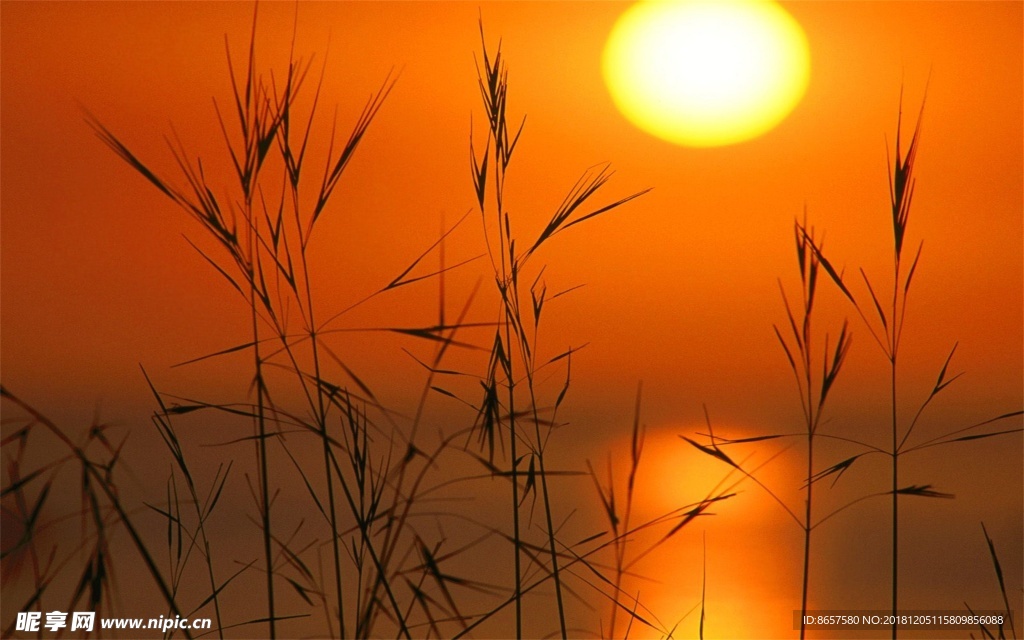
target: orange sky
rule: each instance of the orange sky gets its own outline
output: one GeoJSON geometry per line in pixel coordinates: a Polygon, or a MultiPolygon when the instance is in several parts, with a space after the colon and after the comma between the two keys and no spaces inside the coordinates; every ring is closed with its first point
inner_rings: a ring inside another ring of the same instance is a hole
{"type": "MultiPolygon", "coordinates": [[[[327,65],[318,127],[326,131],[335,103],[342,132],[392,69],[399,78],[339,189],[338,203],[315,246],[316,292],[327,309],[342,309],[389,281],[436,238],[442,218],[450,224],[473,209],[448,246],[450,263],[483,250],[469,167],[470,115],[483,131],[473,56],[479,52],[478,15],[492,45],[501,37],[510,72],[510,112],[528,119],[511,173],[508,201],[525,235],[534,235],[584,168],[608,161],[616,173],[604,192],[606,201],[652,186],[645,197],[563,235],[542,255],[551,291],[587,285],[552,304],[542,343],[547,354],[588,343],[573,363],[571,402],[563,417],[592,437],[580,438],[585,455],[601,461],[628,425],[637,381],[644,381],[644,420],[653,435],[652,469],[705,465],[676,435],[703,432],[703,403],[721,430],[746,435],[800,429],[800,406],[771,324],[785,322],[777,281],[797,291],[791,225],[805,207],[836,265],[886,283],[891,266],[885,148],[893,144],[901,85],[907,120],[913,120],[928,88],[909,242],[925,244],[910,303],[903,369],[908,408],[929,389],[952,343],[959,342],[954,369],[966,372],[933,413],[935,431],[1021,408],[1024,385],[1024,95],[1022,89],[1024,5],[1019,2],[804,2],[785,5],[807,32],[813,65],[807,96],[778,128],[746,144],[699,150],[673,146],[635,129],[615,109],[599,75],[602,42],[626,4],[614,2],[299,3],[296,53],[327,65]]],[[[2,4],[2,89],[0,93],[3,385],[56,416],[81,423],[95,413],[141,431],[152,407],[139,363],[167,390],[224,399],[246,389],[230,375],[239,360],[171,370],[176,363],[237,344],[246,330],[246,311],[181,236],[202,239],[199,229],[103,146],[83,120],[86,109],[154,166],[174,176],[163,138],[175,131],[212,174],[227,169],[211,99],[229,105],[223,34],[239,60],[251,27],[248,3],[6,2],[2,4]]],[[[1017,435],[908,463],[907,482],[931,482],[959,496],[955,502],[909,506],[906,533],[921,555],[907,560],[906,600],[921,608],[997,605],[979,522],[983,519],[1001,547],[1008,584],[1019,595],[1022,581],[1021,438],[1017,435]]],[[[724,504],[708,530],[710,635],[793,635],[785,623],[798,603],[798,530],[753,487],[745,486],[735,508],[724,504]],[[775,537],[738,563],[744,537],[763,527],[775,537]],[[726,626],[748,608],[755,612],[742,629],[726,626]],[[785,599],[771,605],[773,572],[785,599]]],[[[831,594],[822,607],[885,608],[886,563],[861,561],[855,539],[887,554],[886,511],[879,502],[823,534],[818,579],[831,594]]],[[[851,317],[855,344],[829,414],[838,428],[881,438],[874,421],[885,414],[885,364],[859,319],[851,317]]],[[[394,382],[419,371],[399,349],[417,344],[355,334],[338,337],[339,345],[385,398],[406,407],[420,392],[394,382]]],[[[436,286],[429,284],[369,304],[343,322],[350,327],[430,324],[436,317],[436,286]]],[[[257,58],[280,75],[288,52],[294,4],[260,5],[257,58]]],[[[795,450],[770,467],[793,506],[801,503],[795,450]]],[[[451,275],[449,313],[454,313],[485,268],[481,261],[451,275]]],[[[685,581],[656,598],[669,609],[676,592],[687,610],[699,595],[699,575],[687,559],[685,581]]],[[[851,310],[829,289],[820,302],[832,328],[851,310]]],[[[703,478],[686,478],[683,501],[700,498],[703,478]]],[[[855,489],[878,489],[866,470],[855,489]]],[[[678,543],[679,565],[698,548],[678,543]]],[[[486,298],[473,318],[493,317],[486,298]]],[[[773,449],[751,449],[760,461],[773,449]]],[[[696,633],[692,616],[683,635],[696,633]]]]}

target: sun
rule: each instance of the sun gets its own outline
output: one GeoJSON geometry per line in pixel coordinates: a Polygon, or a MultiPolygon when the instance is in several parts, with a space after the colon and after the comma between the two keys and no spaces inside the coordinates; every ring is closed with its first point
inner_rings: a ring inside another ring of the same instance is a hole
{"type": "Polygon", "coordinates": [[[799,24],[779,4],[766,0],[645,0],[634,5],[619,18],[606,43],[602,63],[605,80],[615,104],[628,119],[643,130],[673,143],[695,147],[731,145],[762,135],[782,121],[803,97],[810,77],[810,58],[807,40],[799,24]]]}

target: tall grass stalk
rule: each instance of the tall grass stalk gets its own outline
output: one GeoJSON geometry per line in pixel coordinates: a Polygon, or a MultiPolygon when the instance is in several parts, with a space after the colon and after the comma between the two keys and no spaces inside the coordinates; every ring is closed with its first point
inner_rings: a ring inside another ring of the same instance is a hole
{"type": "MultiPolygon", "coordinates": [[[[865,500],[881,497],[889,497],[892,511],[891,606],[894,619],[898,609],[899,559],[899,500],[901,496],[952,498],[951,494],[939,492],[929,484],[900,486],[899,461],[901,456],[930,447],[959,443],[1022,432],[1021,428],[994,430],[987,429],[991,424],[1021,416],[1024,412],[1012,411],[917,442],[909,439],[930,403],[961,374],[950,374],[949,367],[957,345],[951,349],[931,390],[909,421],[900,419],[897,410],[900,393],[897,381],[899,355],[911,284],[921,255],[920,244],[909,267],[905,268],[904,248],[915,181],[913,171],[919,142],[920,118],[904,154],[902,144],[902,109],[897,122],[895,165],[890,164],[890,197],[894,253],[892,294],[888,306],[882,304],[865,272],[860,271],[878,321],[868,320],[867,306],[861,303],[823,252],[822,242],[806,222],[795,224],[796,246],[802,285],[802,308],[796,314],[782,291],[791,337],[785,338],[783,329],[774,328],[796,379],[804,415],[805,429],[804,434],[775,434],[733,439],[717,436],[709,429],[710,445],[704,445],[685,438],[699,450],[728,464],[762,487],[803,530],[803,568],[801,596],[801,610],[806,613],[810,590],[812,531],[842,512],[865,500]],[[815,377],[811,354],[811,319],[818,275],[822,270],[854,308],[885,357],[888,367],[888,404],[890,416],[890,448],[881,447],[853,438],[821,432],[822,412],[851,344],[849,331],[845,322],[833,349],[826,337],[821,374],[815,377]],[[799,517],[769,488],[725,453],[723,447],[798,435],[806,438],[807,464],[803,518],[799,517]],[[828,477],[833,477],[833,484],[861,458],[873,454],[887,455],[891,461],[891,490],[859,497],[815,519],[813,506],[814,484],[828,477]],[[856,449],[856,453],[815,472],[815,440],[825,438],[856,449]]],[[[806,627],[801,623],[801,637],[805,637],[806,627]]],[[[892,634],[895,639],[897,629],[894,624],[892,634]]]]}
{"type": "MultiPolygon", "coordinates": [[[[1006,639],[1005,630],[1008,625],[1013,640],[1017,638],[1014,620],[1014,612],[1009,603],[1002,567],[995,547],[995,543],[989,535],[983,521],[981,525],[989,552],[1004,608],[1005,621],[996,626],[999,640],[1006,639]]],[[[984,623],[980,627],[984,637],[993,638],[997,637],[984,623]]]]}
{"type": "MultiPolygon", "coordinates": [[[[307,426],[321,441],[326,499],[317,498],[299,465],[297,469],[329,524],[333,583],[340,636],[348,635],[340,537],[347,528],[340,516],[335,488],[340,485],[344,500],[359,525],[362,552],[374,557],[377,574],[386,573],[371,544],[369,529],[374,518],[368,511],[364,484],[373,480],[366,472],[366,459],[350,458],[362,500],[357,500],[333,451],[338,441],[327,431],[330,408],[338,408],[358,437],[358,431],[368,428],[351,405],[352,397],[324,378],[322,334],[325,328],[315,313],[308,256],[314,229],[359,144],[393,84],[388,80],[368,102],[346,142],[335,152],[332,137],[322,181],[313,193],[312,205],[301,195],[307,148],[320,95],[323,73],[306,116],[294,113],[295,99],[310,66],[291,57],[283,86],[268,83],[255,67],[256,17],[254,13],[247,63],[240,78],[236,76],[229,50],[228,61],[238,133],[233,136],[218,107],[217,115],[237,181],[239,204],[220,204],[207,180],[201,161],[191,163],[180,143],[171,150],[188,186],[183,190],[173,186],[135,156],[126,145],[94,118],[89,121],[101,139],[121,158],[200,223],[228,257],[227,265],[192,245],[246,301],[250,328],[250,341],[210,356],[250,349],[253,364],[251,412],[257,464],[258,504],[266,579],[267,635],[276,638],[278,617],[275,590],[275,535],[273,529],[269,441],[277,441],[293,463],[294,458],[271,424],[279,424],[282,415],[268,387],[267,364],[282,353],[314,417],[307,426]],[[282,188],[276,202],[268,192],[273,179],[262,180],[262,170],[276,148],[282,188]],[[298,308],[302,333],[294,335],[288,308],[298,308]],[[305,120],[305,130],[295,134],[298,119],[305,120]],[[307,344],[308,356],[301,355],[296,347],[307,344]]],[[[360,615],[355,635],[371,635],[367,615],[360,615]]],[[[330,355],[372,399],[372,394],[338,357],[330,355]]],[[[400,628],[406,627],[390,589],[386,589],[400,628]]],[[[364,603],[373,610],[377,602],[364,603]]]]}
{"type": "MultiPolygon", "coordinates": [[[[914,173],[919,145],[922,110],[905,151],[902,143],[903,133],[902,94],[896,129],[894,160],[889,165],[889,194],[893,241],[892,287],[887,302],[883,304],[865,270],[859,270],[877,320],[869,320],[870,311],[852,292],[839,272],[824,255],[820,244],[805,227],[802,232],[809,248],[817,258],[833,283],[852,305],[885,358],[888,368],[888,401],[890,417],[890,448],[886,450],[862,442],[850,441],[868,449],[867,453],[884,453],[891,458],[891,490],[887,493],[891,503],[891,610],[894,621],[891,631],[894,639],[897,635],[896,619],[899,602],[900,496],[915,496],[931,498],[952,498],[952,495],[933,490],[931,485],[911,485],[903,487],[900,482],[900,458],[911,452],[938,445],[951,444],[1020,432],[1020,428],[996,431],[977,432],[980,427],[1023,415],[1023,411],[1014,411],[951,431],[916,444],[910,438],[926,409],[934,399],[962,374],[950,374],[949,367],[958,345],[953,346],[945,360],[932,389],[909,420],[901,419],[898,409],[901,394],[898,380],[899,358],[912,283],[922,253],[923,241],[919,245],[907,269],[904,251],[916,181],[914,173]]],[[[861,453],[838,464],[826,472],[844,473],[856,459],[865,454],[861,453]]]]}
{"type": "Polygon", "coordinates": [[[815,472],[815,443],[821,437],[832,438],[837,436],[820,432],[827,403],[852,344],[852,337],[845,320],[833,348],[826,332],[821,348],[815,346],[814,314],[819,275],[822,265],[820,254],[811,248],[815,241],[814,229],[808,229],[805,216],[805,223],[794,222],[794,240],[800,280],[800,301],[795,310],[780,279],[779,287],[786,314],[788,329],[773,328],[795,380],[805,428],[800,434],[772,434],[739,439],[731,439],[714,435],[709,416],[707,420],[709,446],[684,438],[700,451],[728,464],[761,487],[783,508],[802,531],[801,613],[800,638],[806,637],[805,619],[809,601],[812,558],[812,534],[819,523],[814,520],[814,487],[819,480],[833,473],[842,473],[842,465],[815,472]],[[806,463],[804,482],[804,506],[802,518],[757,477],[757,470],[748,470],[725,453],[721,447],[776,439],[799,437],[804,440],[806,463]]]}
{"type": "MultiPolygon", "coordinates": [[[[628,567],[626,555],[630,539],[627,534],[631,529],[631,520],[637,477],[643,452],[644,432],[640,420],[642,385],[638,385],[630,447],[629,469],[623,510],[620,515],[616,505],[616,491],[611,458],[608,462],[608,480],[607,489],[602,487],[592,466],[589,470],[603,507],[612,534],[613,562],[614,576],[612,580],[612,593],[615,605],[611,607],[610,619],[607,633],[608,637],[621,637],[617,632],[617,624],[620,605],[619,598],[623,593],[622,583],[628,567]]],[[[627,621],[632,624],[635,614],[627,621]]]]}
{"type": "MultiPolygon", "coordinates": [[[[868,321],[864,311],[845,284],[841,276],[823,255],[821,246],[805,231],[808,244],[838,288],[850,300],[870,331],[873,338],[882,351],[889,365],[889,393],[891,448],[887,453],[891,458],[891,486],[892,536],[891,587],[892,637],[896,638],[897,630],[899,559],[899,467],[900,447],[910,434],[913,424],[907,430],[901,441],[898,411],[898,391],[897,380],[898,358],[912,279],[921,254],[921,244],[905,276],[903,269],[903,252],[915,182],[913,173],[919,141],[920,117],[905,154],[901,152],[902,126],[902,105],[897,123],[894,164],[890,164],[889,190],[893,233],[893,281],[889,309],[885,311],[865,272],[861,273],[882,327],[880,332],[868,321]]],[[[933,396],[952,380],[943,384],[945,366],[933,396]]]]}
{"type": "MultiPolygon", "coordinates": [[[[550,479],[575,472],[549,469],[547,452],[568,387],[574,346],[540,361],[539,327],[546,302],[565,293],[548,294],[542,266],[528,276],[527,265],[552,238],[569,227],[616,208],[641,195],[642,191],[598,207],[589,203],[611,175],[607,168],[585,172],[531,244],[517,243],[505,198],[506,176],[523,124],[513,132],[507,120],[507,71],[499,48],[492,58],[485,45],[478,79],[487,119],[487,141],[481,157],[470,143],[475,191],[499,302],[498,320],[490,324],[466,321],[473,294],[455,322],[445,321],[445,240],[458,223],[387,285],[324,321],[313,294],[310,254],[316,229],[355,151],[394,84],[389,76],[366,104],[347,140],[335,150],[333,127],[321,181],[309,187],[307,151],[321,94],[323,70],[306,113],[298,113],[297,98],[311,65],[294,57],[294,44],[281,85],[257,71],[255,60],[256,21],[255,14],[246,66],[237,75],[228,52],[235,125],[216,110],[234,175],[234,197],[218,200],[200,160],[192,161],[178,141],[170,149],[186,186],[179,189],[132,153],[130,148],[94,117],[88,120],[100,139],[132,168],[201,225],[221,256],[192,245],[245,302],[250,334],[244,342],[186,363],[247,351],[252,356],[251,397],[242,406],[190,400],[169,405],[158,391],[156,425],[185,479],[198,522],[193,537],[203,539],[211,598],[221,631],[231,626],[220,614],[219,595],[244,569],[218,584],[204,528],[218,499],[200,501],[170,416],[202,410],[251,419],[253,440],[257,481],[253,492],[259,517],[267,615],[241,624],[265,624],[268,638],[280,635],[279,596],[279,587],[289,587],[306,602],[321,601],[331,636],[375,637],[386,620],[402,638],[416,634],[412,615],[420,610],[432,635],[445,636],[444,624],[456,624],[465,633],[506,606],[502,604],[475,618],[461,612],[449,586],[476,586],[444,572],[440,565],[478,543],[445,554],[414,527],[415,505],[454,480],[428,485],[428,471],[467,429],[445,435],[431,452],[416,439],[429,390],[457,397],[434,384],[444,358],[458,331],[471,326],[494,327],[481,405],[473,428],[487,453],[486,467],[509,481],[514,582],[508,604],[514,605],[516,637],[524,636],[524,596],[546,582],[552,582],[560,636],[567,638],[565,564],[599,568],[558,539],[550,479]],[[381,294],[432,276],[439,279],[439,322],[433,327],[382,329],[430,341],[436,348],[421,398],[408,433],[401,431],[370,388],[323,339],[347,311],[381,294]],[[290,532],[271,509],[282,478],[272,477],[272,456],[291,466],[326,524],[330,586],[318,582],[302,555],[312,544],[295,546],[300,526],[290,532]],[[285,435],[296,432],[315,436],[323,463],[322,489],[311,479],[285,435]],[[564,365],[565,381],[552,402],[542,400],[538,372],[564,365]],[[543,544],[534,542],[521,513],[530,496],[543,507],[543,544]],[[280,370],[292,376],[291,386],[306,405],[304,412],[288,409],[282,401],[280,370]],[[424,277],[410,272],[435,249],[442,261],[439,270],[424,277]],[[494,463],[498,447],[509,453],[509,470],[499,470],[494,463]],[[327,362],[348,381],[344,384],[330,379],[327,362]],[[380,426],[368,416],[372,407],[390,424],[380,426]],[[438,589],[433,596],[425,591],[427,583],[438,589]]],[[[170,477],[166,508],[154,507],[182,542],[181,503],[174,474],[170,477]]],[[[176,580],[190,557],[171,551],[176,580]]],[[[214,493],[218,498],[228,480],[226,471],[214,478],[214,493]]],[[[505,534],[468,518],[486,531],[484,538],[505,534]]]]}
{"type": "Polygon", "coordinates": [[[808,233],[805,225],[793,224],[801,284],[802,306],[795,317],[780,280],[779,284],[792,336],[792,347],[776,325],[774,329],[796,380],[804,419],[806,442],[805,510],[801,525],[804,533],[801,601],[801,620],[800,637],[804,639],[806,632],[805,620],[808,605],[813,523],[813,491],[816,478],[814,467],[815,438],[821,425],[825,403],[847,356],[852,340],[845,321],[833,351],[829,349],[829,340],[826,334],[820,377],[814,375],[817,364],[812,362],[812,319],[819,272],[821,264],[818,254],[808,248],[814,239],[813,230],[808,233]]]}
{"type": "Polygon", "coordinates": [[[225,122],[218,108],[218,115],[235,171],[240,194],[239,205],[220,202],[207,182],[201,161],[193,163],[179,142],[170,149],[188,187],[180,189],[161,178],[141,161],[115,136],[94,118],[90,122],[97,134],[115,153],[201,224],[228,255],[240,278],[233,277],[213,259],[200,251],[247,301],[253,369],[251,386],[255,393],[252,416],[255,434],[254,441],[258,472],[260,525],[263,546],[268,614],[268,637],[276,638],[276,616],[273,559],[273,538],[267,441],[272,437],[268,429],[268,390],[266,382],[261,307],[273,317],[272,297],[264,271],[261,226],[254,204],[260,173],[278,135],[282,112],[271,89],[257,73],[255,65],[255,38],[256,14],[242,82],[238,81],[232,68],[230,50],[228,56],[235,109],[242,142],[236,146],[231,143],[225,122]],[[238,215],[242,217],[242,229],[238,224],[238,215]]]}
{"type": "Polygon", "coordinates": [[[168,525],[168,546],[173,541],[173,531],[177,529],[177,552],[174,564],[176,569],[173,582],[173,592],[177,595],[179,583],[184,575],[192,549],[199,544],[203,545],[200,552],[205,561],[206,572],[209,582],[218,636],[222,638],[225,625],[220,602],[220,592],[238,576],[240,571],[218,586],[215,569],[213,545],[206,526],[218,503],[231,471],[232,463],[219,466],[206,498],[202,499],[194,476],[189,466],[184,448],[173,423],[173,411],[168,407],[143,369],[143,374],[160,409],[151,417],[177,468],[181,473],[188,491],[188,501],[195,513],[196,523],[195,530],[186,534],[190,541],[187,552],[182,553],[182,542],[184,525],[176,490],[174,471],[168,480],[174,495],[168,495],[166,510],[153,505],[147,506],[166,517],[168,525]]]}
{"type": "Polygon", "coordinates": [[[493,463],[496,442],[507,431],[512,529],[514,585],[513,594],[516,637],[523,638],[523,555],[528,545],[519,513],[525,498],[539,487],[544,517],[545,541],[554,588],[561,638],[567,637],[562,574],[548,482],[549,476],[545,453],[554,420],[542,419],[535,376],[539,369],[565,359],[567,364],[566,381],[553,404],[552,413],[556,415],[570,384],[568,369],[572,348],[538,364],[537,332],[548,296],[541,267],[533,278],[528,301],[521,285],[527,280],[527,264],[554,236],[572,226],[616,208],[647,192],[642,191],[587,211],[591,200],[612,175],[607,168],[587,172],[579,179],[535,239],[525,246],[518,241],[505,199],[508,170],[525,123],[525,118],[514,126],[508,116],[508,73],[499,45],[492,57],[488,52],[481,23],[482,65],[478,70],[479,85],[487,123],[487,140],[481,154],[470,140],[474,188],[484,227],[487,249],[500,302],[479,419],[481,439],[493,463]],[[523,416],[533,423],[532,433],[522,427],[523,416]],[[496,237],[487,231],[489,227],[497,230],[496,237]]]}

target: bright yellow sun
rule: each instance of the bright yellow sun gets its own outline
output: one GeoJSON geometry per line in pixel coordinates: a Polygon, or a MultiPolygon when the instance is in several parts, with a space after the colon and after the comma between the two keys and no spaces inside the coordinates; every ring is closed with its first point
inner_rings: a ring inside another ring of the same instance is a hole
{"type": "Polygon", "coordinates": [[[809,48],[801,26],[775,2],[764,0],[645,0],[634,5],[620,17],[608,39],[603,56],[603,72],[613,100],[626,117],[643,130],[676,144],[698,147],[728,145],[759,136],[777,125],[798,104],[806,89],[810,75],[809,48]]]}

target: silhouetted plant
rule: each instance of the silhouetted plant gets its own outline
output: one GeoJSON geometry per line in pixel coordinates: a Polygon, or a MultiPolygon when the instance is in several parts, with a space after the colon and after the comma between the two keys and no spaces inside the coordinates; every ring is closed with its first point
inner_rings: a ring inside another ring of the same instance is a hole
{"type": "MultiPolygon", "coordinates": [[[[522,638],[525,596],[551,583],[560,637],[569,638],[566,610],[571,578],[598,590],[611,604],[613,633],[618,609],[663,632],[644,617],[639,600],[624,606],[621,595],[628,537],[645,527],[670,526],[669,537],[724,495],[717,495],[630,529],[629,514],[606,531],[572,543],[560,539],[550,484],[558,476],[585,476],[583,469],[550,469],[547,455],[570,384],[574,347],[545,356],[538,334],[546,303],[568,292],[548,293],[539,256],[553,238],[568,228],[629,203],[647,190],[601,204],[592,204],[612,174],[607,167],[587,170],[533,239],[520,243],[505,198],[506,177],[523,124],[513,131],[507,118],[508,78],[500,48],[491,56],[485,45],[478,78],[488,126],[482,155],[471,145],[474,188],[498,302],[497,318],[488,322],[467,321],[475,294],[470,294],[456,322],[445,320],[444,274],[474,260],[445,265],[444,242],[461,220],[396,276],[354,306],[428,278],[440,281],[439,322],[432,326],[371,329],[420,339],[435,350],[429,359],[414,358],[427,369],[423,391],[407,430],[328,340],[350,308],[324,312],[313,294],[310,254],[318,222],[333,212],[332,197],[395,82],[389,77],[370,98],[343,143],[329,130],[325,164],[316,170],[309,165],[326,65],[322,68],[304,112],[296,106],[310,80],[311,63],[290,56],[283,79],[259,70],[256,58],[256,13],[245,63],[239,71],[228,48],[232,93],[228,110],[215,106],[231,172],[223,185],[174,137],[168,146],[181,186],[138,156],[122,138],[91,114],[86,120],[104,144],[197,224],[208,240],[191,244],[243,304],[250,332],[241,342],[181,363],[189,365],[242,352],[251,357],[245,400],[226,403],[162,392],[143,372],[157,405],[152,420],[172,462],[164,497],[145,501],[145,511],[165,524],[167,567],[162,569],[133,522],[142,516],[122,507],[110,474],[120,451],[114,451],[105,477],[62,432],[5,389],[3,397],[28,413],[32,425],[49,425],[82,463],[92,511],[99,513],[99,499],[105,495],[117,517],[95,519],[96,550],[82,577],[97,598],[110,592],[104,577],[111,573],[105,530],[115,524],[129,530],[172,614],[192,616],[211,606],[218,635],[244,625],[261,625],[268,637],[281,635],[281,623],[300,616],[282,614],[283,591],[323,613],[328,636],[464,636],[510,606],[515,609],[516,636],[522,638]],[[251,423],[251,431],[222,443],[226,446],[253,445],[255,483],[247,487],[255,503],[262,558],[239,562],[226,578],[218,558],[225,553],[209,530],[212,522],[224,517],[224,495],[237,487],[237,458],[218,467],[206,486],[199,480],[180,421],[206,416],[251,423]],[[444,368],[443,361],[451,347],[478,348],[455,337],[467,328],[493,328],[486,373],[479,377],[484,394],[471,424],[442,433],[432,446],[418,435],[425,404],[434,392],[457,399],[460,395],[438,384],[438,377],[475,375],[444,368]],[[444,456],[463,455],[457,443],[476,434],[483,455],[467,452],[489,475],[509,481],[511,531],[455,511],[421,509],[449,486],[477,481],[477,477],[454,477],[438,464],[444,456]],[[509,595],[481,613],[468,613],[454,589],[494,597],[495,586],[457,575],[447,568],[485,539],[509,542],[515,573],[509,595]],[[238,621],[222,604],[225,590],[237,588],[252,570],[262,573],[265,614],[238,621]],[[298,479],[317,518],[310,526],[274,510],[275,498],[290,479],[298,479]],[[435,525],[450,519],[481,531],[478,540],[451,551],[443,533],[429,534],[417,523],[425,517],[435,525]],[[543,507],[542,539],[536,539],[519,517],[530,499],[543,507]],[[206,594],[185,593],[181,590],[197,560],[205,577],[206,594]],[[551,391],[540,387],[537,374],[564,366],[564,384],[551,391]],[[308,459],[311,443],[323,461],[323,478],[315,478],[299,460],[308,459]],[[413,273],[431,253],[440,257],[440,269],[422,276],[413,273]],[[328,576],[319,575],[312,556],[329,547],[328,576]],[[615,578],[608,579],[598,556],[612,550],[615,578]],[[322,179],[310,184],[309,173],[321,169],[322,179]]],[[[45,484],[33,507],[24,489],[43,476],[44,469],[23,477],[15,459],[4,490],[25,508],[27,549],[50,485],[45,484]]],[[[638,421],[634,427],[630,495],[643,441],[638,421]]],[[[37,573],[37,591],[42,594],[56,574],[37,573]]],[[[28,437],[29,426],[13,437],[28,437]]]]}
{"type": "MultiPolygon", "coordinates": [[[[803,234],[831,280],[856,311],[889,365],[889,400],[891,423],[891,443],[888,451],[865,443],[858,443],[870,450],[865,453],[883,453],[890,456],[892,464],[890,500],[892,508],[891,610],[894,620],[898,610],[899,546],[899,496],[913,496],[950,499],[952,495],[934,490],[930,484],[901,486],[899,475],[899,460],[904,455],[934,446],[957,443],[1022,432],[1020,427],[998,431],[976,431],[981,427],[1023,415],[1022,411],[1013,411],[915,443],[910,438],[929,404],[962,374],[952,374],[948,369],[958,345],[952,347],[939,372],[935,383],[910,420],[900,419],[897,409],[900,396],[897,374],[900,350],[912,282],[920,260],[923,242],[919,244],[908,269],[904,270],[905,260],[904,247],[910,220],[911,206],[916,182],[914,171],[920,138],[920,115],[905,153],[902,152],[902,95],[901,106],[897,122],[894,160],[890,167],[889,188],[893,237],[893,269],[891,295],[887,304],[883,304],[865,271],[861,268],[860,273],[877,320],[869,320],[870,311],[860,297],[855,296],[842,277],[823,254],[820,244],[804,229],[803,234]]],[[[823,473],[841,473],[850,467],[863,453],[843,461],[840,469],[830,469],[823,473]]],[[[892,627],[893,639],[898,634],[895,621],[892,627]]]]}
{"type": "MultiPolygon", "coordinates": [[[[957,443],[1022,432],[1020,427],[996,431],[978,430],[995,422],[1019,417],[1024,411],[1013,411],[915,443],[908,440],[929,404],[959,376],[950,374],[948,369],[957,345],[949,352],[932,389],[909,422],[901,422],[897,417],[898,389],[896,371],[911,284],[921,253],[920,245],[908,270],[903,271],[903,250],[910,218],[910,209],[914,185],[913,170],[919,142],[919,123],[905,154],[901,152],[902,109],[896,133],[895,165],[891,166],[890,195],[894,243],[894,270],[891,303],[885,308],[865,272],[861,273],[877,319],[877,324],[868,319],[867,311],[823,252],[823,243],[805,221],[796,223],[794,229],[802,292],[802,305],[795,314],[783,290],[789,332],[773,327],[797,382],[805,429],[802,434],[773,434],[737,439],[716,436],[709,426],[708,446],[685,438],[698,449],[740,471],[764,489],[802,529],[804,534],[801,612],[807,614],[813,529],[863,500],[889,496],[892,504],[892,615],[896,617],[898,600],[898,502],[900,495],[947,499],[954,496],[935,490],[930,484],[899,486],[899,460],[902,455],[939,445],[957,443]],[[826,337],[821,358],[820,374],[815,375],[811,326],[819,275],[822,271],[852,305],[886,358],[890,368],[891,448],[885,449],[852,437],[821,432],[822,413],[851,345],[851,335],[845,321],[833,348],[826,337]],[[723,447],[790,437],[804,437],[806,442],[805,509],[802,519],[770,488],[726,454],[723,447]],[[892,460],[892,491],[861,496],[815,520],[813,510],[813,487],[820,480],[832,478],[833,484],[861,458],[869,454],[887,454],[892,460]],[[846,445],[857,451],[828,466],[815,470],[815,438],[826,438],[846,445]]],[[[800,635],[802,639],[807,631],[802,614],[800,635]]],[[[895,622],[891,630],[895,639],[897,629],[895,622]]]]}

